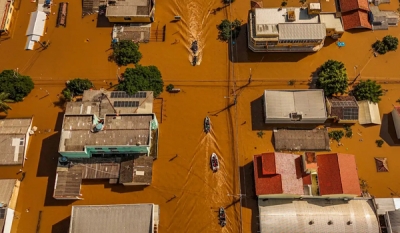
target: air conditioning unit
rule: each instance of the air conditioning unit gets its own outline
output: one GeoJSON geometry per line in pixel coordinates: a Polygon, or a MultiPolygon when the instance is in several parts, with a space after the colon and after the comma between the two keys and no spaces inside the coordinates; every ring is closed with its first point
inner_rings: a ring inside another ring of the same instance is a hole
{"type": "Polygon", "coordinates": [[[290,117],[292,121],[301,121],[302,119],[302,113],[294,112],[292,113],[290,113],[290,117]]]}

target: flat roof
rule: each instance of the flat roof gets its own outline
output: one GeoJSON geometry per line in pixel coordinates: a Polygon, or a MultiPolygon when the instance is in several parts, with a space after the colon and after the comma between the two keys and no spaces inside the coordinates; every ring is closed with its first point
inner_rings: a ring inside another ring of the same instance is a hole
{"type": "Polygon", "coordinates": [[[119,183],[127,183],[146,184],[150,185],[152,181],[152,167],[154,159],[153,158],[148,156],[143,155],[141,156],[135,156],[135,158],[124,161],[121,162],[121,166],[119,178],[119,183]]]}
{"type": "Polygon", "coordinates": [[[332,199],[328,200],[315,198],[306,198],[302,200],[290,199],[274,199],[270,198],[266,200],[259,199],[259,211],[260,233],[280,232],[303,233],[339,232],[343,233],[348,232],[353,232],[374,233],[379,232],[379,226],[377,218],[375,214],[373,204],[371,199],[352,199],[345,201],[342,199],[332,199]],[[328,221],[332,221],[331,225],[328,221]]]}
{"type": "Polygon", "coordinates": [[[279,119],[290,119],[290,113],[302,113],[302,119],[313,118],[326,118],[327,116],[325,104],[325,99],[323,90],[319,89],[313,90],[265,90],[264,95],[265,98],[266,118],[279,119]]]}
{"type": "Polygon", "coordinates": [[[115,232],[122,233],[129,233],[133,232],[138,233],[152,233],[154,229],[154,204],[125,204],[121,205],[97,205],[75,206],[72,207],[70,226],[69,233],[86,233],[90,232],[103,233],[115,232]]]}
{"type": "Polygon", "coordinates": [[[151,9],[150,0],[116,0],[112,1],[108,1],[108,4],[106,10],[106,17],[111,16],[148,16],[150,13],[151,9]],[[109,3],[113,1],[113,4],[109,3]]]}
{"type": "Polygon", "coordinates": [[[330,151],[329,137],[327,129],[316,129],[312,130],[278,130],[274,131],[273,138],[274,136],[274,142],[275,150],[281,150],[288,151],[297,150],[304,151],[309,150],[314,151],[312,150],[325,151],[330,151]]]}
{"type": "Polygon", "coordinates": [[[3,153],[0,153],[0,165],[13,165],[22,164],[23,162],[26,144],[27,144],[26,136],[28,132],[32,122],[32,118],[17,118],[15,119],[0,119],[0,149],[3,153]]]}
{"type": "MultiPolygon", "coordinates": [[[[334,13],[322,13],[318,16],[320,16],[320,19],[321,23],[325,24],[326,28],[329,29],[335,29],[336,32],[344,32],[344,30],[341,18],[340,17],[336,17],[336,14],[334,13]]],[[[325,0],[321,0],[323,1],[325,0]]]]}
{"type": "Polygon", "coordinates": [[[326,29],[325,24],[316,23],[312,23],[294,24],[287,23],[283,24],[279,24],[278,26],[279,32],[279,40],[323,40],[326,36],[326,29]]]}
{"type": "Polygon", "coordinates": [[[380,116],[379,107],[377,103],[373,103],[367,100],[363,100],[365,101],[358,101],[359,111],[359,119],[358,117],[359,124],[381,124],[381,120],[380,116]]]}
{"type": "Polygon", "coordinates": [[[0,179],[0,215],[3,217],[0,217],[0,230],[2,230],[4,226],[5,220],[4,215],[6,211],[4,207],[3,209],[3,205],[8,205],[11,199],[13,191],[17,181],[16,179],[0,179]]]}
{"type": "Polygon", "coordinates": [[[106,115],[103,124],[103,129],[98,132],[92,132],[93,129],[98,121],[94,115],[66,115],[64,119],[60,142],[59,151],[83,151],[85,146],[130,146],[139,144],[142,145],[149,145],[151,132],[150,123],[153,119],[153,114],[136,114],[134,115],[106,115]]]}

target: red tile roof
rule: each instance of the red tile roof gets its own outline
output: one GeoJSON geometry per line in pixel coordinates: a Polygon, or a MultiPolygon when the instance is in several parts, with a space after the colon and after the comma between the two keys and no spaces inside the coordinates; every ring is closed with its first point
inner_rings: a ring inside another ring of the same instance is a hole
{"type": "Polygon", "coordinates": [[[272,153],[266,153],[254,156],[254,170],[256,194],[258,195],[277,194],[289,194],[302,195],[304,194],[303,183],[308,184],[312,181],[302,172],[301,156],[292,154],[278,153],[270,152],[272,153]]]}
{"type": "Polygon", "coordinates": [[[340,8],[341,12],[347,12],[349,11],[363,9],[361,10],[369,11],[368,0],[339,0],[340,8]]]}
{"type": "Polygon", "coordinates": [[[372,29],[372,25],[370,23],[368,19],[368,14],[366,11],[362,10],[358,10],[354,11],[348,12],[342,14],[342,18],[343,22],[344,30],[347,30],[357,28],[361,28],[359,27],[365,28],[372,29]]]}
{"type": "Polygon", "coordinates": [[[398,115],[400,115],[400,106],[395,106],[394,108],[397,112],[398,115]]]}
{"type": "Polygon", "coordinates": [[[319,191],[320,195],[341,194],[350,194],[360,196],[361,192],[357,170],[354,155],[335,153],[330,154],[317,155],[318,175],[319,191]]]}

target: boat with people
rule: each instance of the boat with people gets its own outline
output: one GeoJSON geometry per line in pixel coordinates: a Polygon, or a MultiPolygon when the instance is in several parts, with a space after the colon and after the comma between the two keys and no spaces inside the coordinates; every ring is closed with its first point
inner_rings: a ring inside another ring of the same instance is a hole
{"type": "Polygon", "coordinates": [[[196,66],[197,64],[197,56],[193,56],[192,63],[193,66],[196,66]]]}
{"type": "Polygon", "coordinates": [[[222,207],[220,207],[219,210],[219,223],[221,227],[227,226],[226,225],[226,220],[225,209],[222,207]]]}
{"type": "Polygon", "coordinates": [[[209,133],[211,129],[211,127],[210,120],[208,116],[206,116],[206,118],[204,120],[204,131],[205,133],[209,133]]]}
{"type": "Polygon", "coordinates": [[[192,42],[191,48],[190,48],[194,56],[196,56],[198,49],[198,44],[197,40],[196,40],[192,42]]]}
{"type": "Polygon", "coordinates": [[[216,153],[212,153],[210,160],[212,170],[214,171],[212,172],[217,172],[219,169],[219,161],[217,156],[216,153]]]}

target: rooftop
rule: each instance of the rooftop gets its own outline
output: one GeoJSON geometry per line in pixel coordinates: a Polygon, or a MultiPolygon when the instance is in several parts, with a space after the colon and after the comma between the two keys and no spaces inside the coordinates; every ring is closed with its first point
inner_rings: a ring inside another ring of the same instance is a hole
{"type": "Polygon", "coordinates": [[[285,24],[280,24],[278,25],[279,33],[279,40],[321,40],[325,38],[326,34],[326,29],[325,24],[313,23],[293,24],[287,23],[283,23],[285,24]]]}
{"type": "Polygon", "coordinates": [[[0,230],[3,230],[4,225],[5,221],[5,210],[3,207],[3,205],[8,205],[11,199],[17,179],[0,179],[0,230]]]}
{"type": "Polygon", "coordinates": [[[128,16],[126,17],[133,16],[147,16],[150,14],[151,10],[151,4],[150,0],[115,0],[111,1],[109,0],[108,5],[106,9],[106,17],[113,16],[121,16],[119,17],[128,16]]]}
{"type": "Polygon", "coordinates": [[[333,153],[329,154],[322,154],[317,156],[318,174],[318,181],[319,185],[320,195],[345,194],[360,196],[361,192],[358,175],[357,168],[354,155],[337,153],[333,153]]]}
{"type": "Polygon", "coordinates": [[[126,184],[132,183],[135,184],[146,184],[150,185],[152,181],[152,169],[153,161],[154,161],[153,157],[143,156],[139,156],[132,160],[121,161],[121,166],[119,179],[119,183],[126,184]]]}
{"type": "Polygon", "coordinates": [[[333,117],[337,117],[341,120],[350,120],[357,121],[359,116],[359,108],[356,100],[354,96],[338,96],[336,97],[332,97],[328,98],[328,100],[330,104],[330,115],[333,117]]]}
{"type": "Polygon", "coordinates": [[[321,7],[321,12],[331,13],[335,13],[337,10],[336,5],[336,1],[326,0],[311,0],[306,2],[315,3],[320,3],[321,7]]]}
{"type": "Polygon", "coordinates": [[[351,11],[343,13],[342,14],[342,18],[343,22],[344,30],[347,30],[357,28],[363,28],[372,29],[372,26],[370,22],[369,23],[368,15],[367,11],[361,10],[353,10],[355,11],[351,11]]]}
{"type": "Polygon", "coordinates": [[[341,12],[346,12],[354,10],[358,10],[360,9],[362,10],[369,11],[369,9],[368,0],[339,0],[339,3],[341,12]]]}
{"type": "Polygon", "coordinates": [[[283,130],[278,130],[274,131],[273,138],[274,136],[274,142],[275,150],[279,151],[282,150],[286,151],[293,150],[298,150],[303,151],[308,150],[315,151],[313,150],[326,151],[330,151],[329,137],[328,134],[327,129],[302,130],[287,130],[281,129],[283,130]]]}
{"type": "Polygon", "coordinates": [[[359,111],[359,118],[358,120],[360,125],[365,124],[381,124],[381,120],[380,115],[379,108],[377,103],[373,103],[367,100],[363,100],[365,101],[358,101],[359,111]]]}
{"type": "MultiPolygon", "coordinates": [[[[340,17],[336,17],[336,14],[334,13],[324,13],[319,15],[321,23],[325,24],[326,28],[329,29],[335,29],[336,32],[343,32],[344,30],[342,23],[342,21],[340,17]]],[[[323,1],[325,0],[321,0],[323,1]]]]}
{"type": "Polygon", "coordinates": [[[387,158],[381,157],[376,157],[374,158],[375,160],[376,168],[377,172],[387,172],[389,171],[388,166],[387,158]]]}
{"type": "Polygon", "coordinates": [[[280,232],[303,233],[305,232],[310,233],[333,232],[348,233],[358,232],[369,233],[374,233],[379,232],[379,227],[376,215],[375,215],[372,201],[369,199],[352,199],[348,201],[344,201],[341,199],[333,199],[329,200],[321,199],[307,199],[302,200],[284,199],[269,199],[265,201],[259,200],[259,209],[260,233],[276,233],[280,232]]]}
{"type": "Polygon", "coordinates": [[[3,20],[6,15],[7,12],[6,11],[11,2],[10,0],[0,0],[0,29],[4,29],[1,27],[3,27],[2,23],[6,21],[3,20]]]}
{"type": "Polygon", "coordinates": [[[317,89],[315,90],[265,90],[264,94],[265,100],[266,114],[266,118],[290,119],[292,113],[302,113],[302,119],[313,118],[318,118],[323,119],[327,116],[324,98],[324,94],[323,90],[317,89]]]}
{"type": "Polygon", "coordinates": [[[154,214],[153,214],[155,206],[152,204],[128,204],[124,205],[101,205],[73,206],[72,210],[69,233],[86,233],[90,232],[103,233],[115,232],[122,233],[129,233],[133,232],[138,233],[152,233],[154,229],[154,214]]]}
{"type": "Polygon", "coordinates": [[[30,128],[32,122],[32,118],[21,118],[17,119],[0,119],[0,148],[2,152],[0,155],[0,165],[13,165],[22,164],[24,159],[25,150],[25,146],[27,143],[26,136],[30,128]]]}
{"type": "Polygon", "coordinates": [[[303,176],[307,176],[302,171],[301,159],[300,155],[272,152],[270,153],[266,153],[254,156],[254,168],[256,192],[257,195],[279,194],[283,194],[304,195],[303,182],[303,176]]]}

